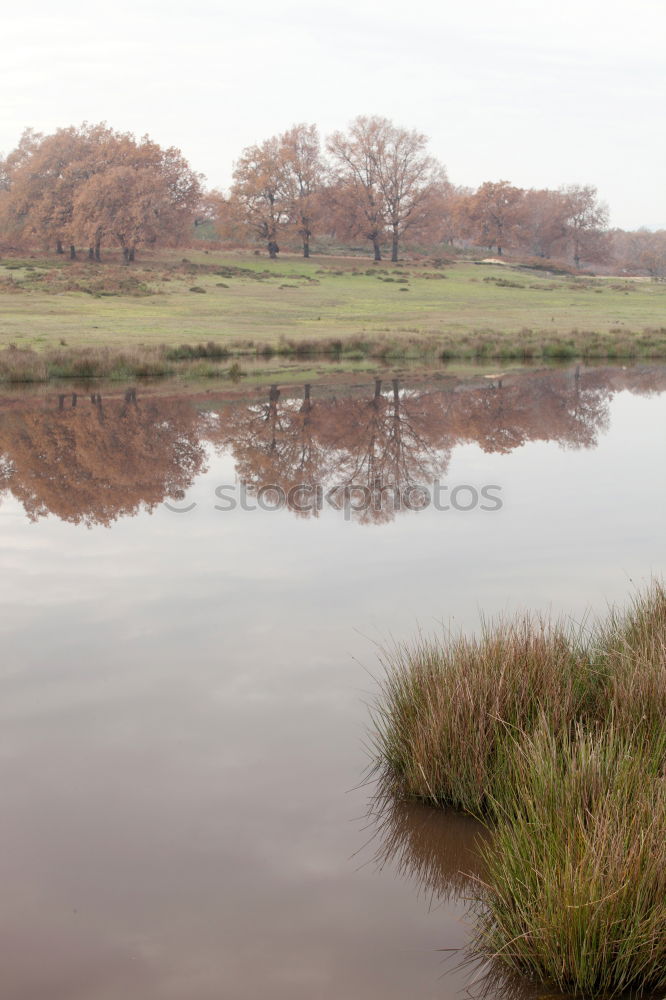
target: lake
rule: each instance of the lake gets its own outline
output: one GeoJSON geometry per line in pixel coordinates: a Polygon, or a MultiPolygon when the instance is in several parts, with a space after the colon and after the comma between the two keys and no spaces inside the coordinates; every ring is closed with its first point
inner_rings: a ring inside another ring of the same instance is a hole
{"type": "Polygon", "coordinates": [[[165,383],[62,387],[0,393],[0,545],[2,572],[0,944],[4,994],[14,1000],[191,1000],[453,998],[475,974],[459,966],[472,924],[464,897],[468,874],[479,874],[474,847],[480,830],[471,819],[413,804],[380,800],[369,774],[370,707],[376,694],[381,644],[451,627],[477,630],[480,619],[527,608],[584,620],[625,599],[666,563],[666,367],[647,365],[500,372],[456,377],[442,370],[430,375],[326,380],[303,387],[165,383]]]}

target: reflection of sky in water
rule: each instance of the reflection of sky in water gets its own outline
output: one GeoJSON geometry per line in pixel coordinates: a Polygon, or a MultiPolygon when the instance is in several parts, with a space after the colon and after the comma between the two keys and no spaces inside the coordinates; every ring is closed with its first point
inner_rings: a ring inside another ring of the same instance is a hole
{"type": "Polygon", "coordinates": [[[442,956],[434,950],[464,942],[464,910],[456,901],[430,909],[408,880],[358,864],[369,790],[355,790],[366,762],[362,741],[376,660],[372,642],[390,633],[400,638],[449,620],[473,628],[479,614],[526,606],[582,614],[617,599],[665,565],[666,395],[647,397],[621,392],[610,401],[610,427],[592,450],[569,450],[550,442],[531,442],[505,455],[486,453],[473,443],[454,448],[445,482],[502,485],[504,506],[500,513],[420,511],[377,525],[351,524],[329,509],[318,519],[299,519],[289,512],[216,512],[214,487],[234,479],[230,457],[211,454],[209,469],[186,493],[198,508],[183,516],[164,509],[89,529],[49,517],[31,524],[11,497],[0,508],[2,676],[0,774],[4,805],[0,828],[0,953],[7,996],[79,1000],[247,997],[434,998],[453,994],[460,977],[440,978],[442,956]]]}

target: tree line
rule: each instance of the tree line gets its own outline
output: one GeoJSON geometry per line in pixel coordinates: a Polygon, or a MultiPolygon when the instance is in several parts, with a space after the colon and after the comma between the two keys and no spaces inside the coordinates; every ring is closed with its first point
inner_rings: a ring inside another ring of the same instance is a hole
{"type": "Polygon", "coordinates": [[[377,262],[387,254],[396,263],[405,247],[427,250],[439,247],[486,250],[490,254],[568,260],[579,269],[584,263],[612,264],[659,278],[666,276],[666,232],[608,230],[608,211],[592,184],[574,184],[554,189],[523,189],[505,180],[483,182],[477,189],[452,184],[443,165],[428,152],[428,137],[379,116],[358,116],[345,131],[336,131],[322,142],[315,124],[300,124],[243,150],[235,165],[229,191],[208,190],[177,148],[163,149],[149,138],[116,132],[104,124],[64,128],[46,136],[27,129],[15,150],[0,161],[0,239],[8,246],[40,245],[75,258],[82,246],[90,259],[100,260],[102,245],[119,247],[126,262],[132,262],[139,244],[171,246],[191,242],[193,229],[235,246],[263,245],[272,258],[285,246],[309,257],[313,244],[366,245],[377,262]]]}

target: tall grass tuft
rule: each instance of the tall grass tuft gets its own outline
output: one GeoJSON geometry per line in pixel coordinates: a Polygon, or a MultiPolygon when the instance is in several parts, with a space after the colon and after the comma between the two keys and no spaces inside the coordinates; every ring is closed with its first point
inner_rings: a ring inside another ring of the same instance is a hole
{"type": "Polygon", "coordinates": [[[666,587],[657,580],[622,612],[615,610],[589,632],[527,616],[485,627],[479,639],[449,636],[442,644],[420,639],[414,645],[393,646],[385,656],[386,674],[374,712],[376,763],[384,781],[393,780],[395,790],[440,804],[451,804],[485,817],[491,834],[480,850],[486,881],[476,881],[477,951],[510,971],[524,973],[568,991],[594,996],[666,990],[666,587]]]}
{"type": "Polygon", "coordinates": [[[666,588],[662,582],[655,581],[646,592],[633,599],[627,611],[612,610],[607,621],[599,628],[594,640],[597,668],[606,675],[608,710],[616,723],[624,729],[643,728],[656,736],[661,733],[666,725],[666,588]]]}
{"type": "Polygon", "coordinates": [[[496,803],[492,840],[480,846],[486,881],[478,893],[477,949],[493,955],[512,970],[555,984],[559,989],[594,996],[610,996],[629,991],[662,991],[666,989],[666,737],[651,739],[625,731],[613,722],[589,731],[579,724],[571,734],[554,735],[545,719],[532,735],[521,740],[504,781],[504,803],[496,803]]]}
{"type": "Polygon", "coordinates": [[[598,674],[589,669],[579,630],[556,622],[527,616],[484,626],[480,638],[449,634],[442,643],[422,638],[412,645],[397,644],[382,653],[386,670],[374,712],[374,741],[378,766],[393,774],[407,793],[434,803],[453,805],[477,815],[485,813],[489,797],[497,794],[516,735],[531,731],[544,714],[553,732],[560,733],[579,719],[595,714],[599,695],[598,674]]]}

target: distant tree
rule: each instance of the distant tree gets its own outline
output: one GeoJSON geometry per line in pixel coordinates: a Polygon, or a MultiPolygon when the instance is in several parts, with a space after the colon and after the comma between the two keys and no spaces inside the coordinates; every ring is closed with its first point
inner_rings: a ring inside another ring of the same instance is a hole
{"type": "Polygon", "coordinates": [[[321,155],[318,131],[315,125],[298,124],[279,136],[279,154],[284,194],[289,206],[288,211],[290,226],[297,232],[302,244],[304,258],[310,257],[310,243],[317,217],[320,211],[320,198],[324,166],[321,155]]]}
{"type": "Polygon", "coordinates": [[[467,205],[472,193],[471,189],[453,185],[448,182],[435,186],[430,196],[429,217],[429,229],[435,243],[444,243],[452,246],[457,241],[464,239],[467,234],[467,205]]]}
{"type": "Polygon", "coordinates": [[[567,202],[561,192],[545,189],[525,191],[518,215],[516,234],[518,245],[532,256],[546,258],[551,258],[561,251],[566,237],[566,222],[567,202]]]}
{"type": "Polygon", "coordinates": [[[266,244],[270,257],[275,258],[279,249],[277,239],[290,222],[290,213],[293,206],[285,179],[279,137],[272,137],[261,144],[246,148],[236,165],[233,173],[234,183],[231,190],[231,199],[234,204],[234,210],[242,217],[258,239],[266,244]]]}
{"type": "Polygon", "coordinates": [[[503,250],[513,244],[518,223],[520,205],[524,195],[523,190],[513,186],[507,181],[501,180],[497,182],[486,182],[480,186],[467,202],[467,209],[471,230],[480,244],[490,249],[496,247],[498,255],[502,256],[503,250]]]}
{"type": "Polygon", "coordinates": [[[333,158],[338,190],[342,201],[347,203],[352,229],[372,242],[375,260],[381,260],[380,240],[386,233],[391,241],[391,261],[398,261],[400,242],[409,230],[422,228],[430,221],[436,199],[448,182],[444,168],[426,152],[428,138],[419,132],[398,127],[386,118],[360,116],[353,121],[347,133],[336,132],[328,140],[328,150],[333,158]]]}
{"type": "Polygon", "coordinates": [[[379,178],[378,159],[384,144],[386,119],[361,117],[355,119],[347,134],[337,131],[330,136],[327,143],[327,149],[333,160],[333,180],[331,192],[338,210],[342,209],[346,215],[349,232],[369,240],[372,244],[375,262],[382,259],[381,242],[385,234],[385,206],[379,178]]]}
{"type": "Polygon", "coordinates": [[[144,219],[143,229],[135,227],[127,255],[130,260],[135,248],[144,238],[172,242],[187,231],[200,191],[200,180],[176,148],[163,149],[146,137],[138,141],[131,134],[115,132],[104,124],[92,125],[84,124],[80,128],[68,127],[46,137],[28,130],[16,149],[6,160],[4,170],[7,193],[3,212],[25,242],[37,239],[61,252],[69,245],[71,258],[76,257],[76,242],[82,238],[89,246],[89,256],[99,259],[102,239],[108,234],[116,235],[118,227],[111,224],[109,213],[113,202],[118,212],[140,214],[146,207],[146,192],[151,186],[161,194],[151,205],[152,217],[144,219]],[[123,176],[127,187],[114,199],[109,193],[123,176]],[[106,192],[103,206],[96,204],[95,194],[106,192]]]}
{"type": "Polygon", "coordinates": [[[644,228],[633,232],[615,231],[612,236],[615,260],[626,270],[642,272],[647,273],[653,280],[658,281],[666,279],[666,230],[652,231],[644,228]]]}
{"type": "Polygon", "coordinates": [[[82,235],[94,250],[94,254],[99,260],[99,247],[103,238],[110,237],[117,242],[127,263],[133,262],[138,245],[159,243],[175,245],[188,235],[200,198],[200,180],[176,148],[163,149],[145,137],[138,144],[130,140],[126,142],[123,156],[119,148],[107,169],[93,174],[78,190],[73,205],[73,228],[82,235]]]}
{"type": "Polygon", "coordinates": [[[606,228],[608,220],[608,207],[598,201],[596,187],[589,185],[570,185],[559,189],[564,201],[564,222],[565,236],[568,241],[576,268],[580,268],[582,256],[586,256],[590,259],[597,259],[603,251],[601,237],[606,228]]]}
{"type": "Polygon", "coordinates": [[[194,223],[195,229],[204,229],[207,236],[221,237],[220,231],[228,200],[220,189],[203,190],[197,202],[194,214],[194,223]]]}
{"type": "Polygon", "coordinates": [[[377,184],[381,194],[386,227],[391,239],[391,261],[397,263],[400,242],[409,230],[423,228],[435,209],[435,200],[446,187],[448,181],[444,167],[425,152],[428,141],[426,135],[397,127],[384,119],[379,132],[383,133],[376,147],[377,165],[377,184]]]}

